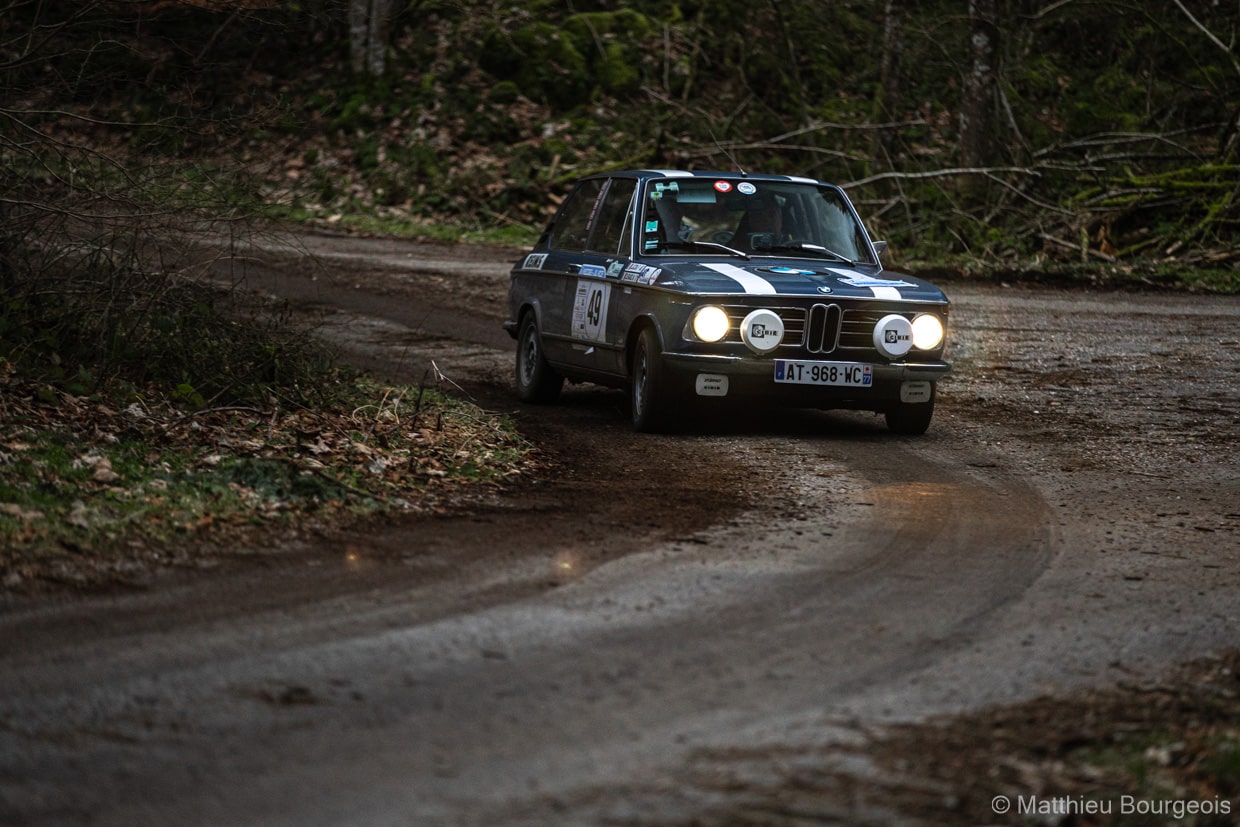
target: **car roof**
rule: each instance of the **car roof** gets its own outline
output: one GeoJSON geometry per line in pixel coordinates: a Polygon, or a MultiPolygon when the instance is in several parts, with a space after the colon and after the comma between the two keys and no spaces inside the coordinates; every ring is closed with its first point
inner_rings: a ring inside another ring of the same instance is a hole
{"type": "Polygon", "coordinates": [[[665,178],[700,178],[734,180],[777,181],[802,183],[815,185],[836,186],[829,183],[812,178],[741,171],[720,171],[698,170],[692,171],[672,169],[642,168],[644,169],[628,169],[597,173],[583,177],[583,180],[595,178],[620,177],[631,177],[640,179],[665,178]]]}

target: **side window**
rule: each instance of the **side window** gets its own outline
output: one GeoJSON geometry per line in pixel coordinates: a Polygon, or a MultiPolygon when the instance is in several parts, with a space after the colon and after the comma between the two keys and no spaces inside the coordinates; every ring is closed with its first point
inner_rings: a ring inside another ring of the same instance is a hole
{"type": "Polygon", "coordinates": [[[577,251],[586,249],[590,220],[595,210],[605,179],[597,179],[583,182],[571,193],[561,207],[556,219],[550,244],[551,249],[577,251]]]}
{"type": "Polygon", "coordinates": [[[631,227],[629,221],[636,182],[628,179],[612,179],[606,193],[595,224],[595,228],[588,247],[594,251],[613,255],[619,252],[628,253],[628,237],[627,232],[631,227]]]}

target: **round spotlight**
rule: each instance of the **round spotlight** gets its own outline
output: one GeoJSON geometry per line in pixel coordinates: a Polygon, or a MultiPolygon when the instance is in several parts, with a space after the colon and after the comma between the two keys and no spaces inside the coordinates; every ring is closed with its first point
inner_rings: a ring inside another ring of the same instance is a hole
{"type": "Polygon", "coordinates": [[[746,316],[741,325],[741,339],[753,352],[763,355],[773,352],[782,343],[785,330],[781,317],[773,311],[766,309],[753,310],[746,316]]]}
{"type": "Polygon", "coordinates": [[[940,346],[944,339],[944,330],[942,322],[937,316],[930,314],[921,314],[914,318],[912,324],[912,338],[913,346],[920,350],[932,350],[940,346]]]}
{"type": "Polygon", "coordinates": [[[882,318],[876,323],[873,333],[872,340],[875,347],[883,356],[894,359],[905,356],[912,347],[912,326],[909,320],[903,316],[896,314],[890,314],[882,318]]]}
{"type": "Polygon", "coordinates": [[[725,311],[720,307],[708,305],[702,307],[695,311],[692,320],[692,329],[695,336],[703,342],[712,343],[722,340],[727,334],[729,326],[729,320],[725,311]]]}

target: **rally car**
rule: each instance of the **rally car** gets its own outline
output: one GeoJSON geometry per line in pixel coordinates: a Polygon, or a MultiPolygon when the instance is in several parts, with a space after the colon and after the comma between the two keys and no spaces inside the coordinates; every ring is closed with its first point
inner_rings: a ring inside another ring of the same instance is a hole
{"type": "Polygon", "coordinates": [[[884,414],[889,429],[900,434],[924,434],[933,418],[937,383],[951,368],[943,359],[950,302],[939,288],[921,279],[885,270],[879,258],[886,244],[871,240],[851,202],[838,186],[805,178],[744,173],[632,170],[591,175],[577,182],[534,247],[512,266],[505,328],[517,341],[515,385],[521,401],[540,403],[556,401],[565,380],[629,388],[632,425],[639,431],[660,431],[690,400],[708,408],[736,399],[773,405],[870,410],[884,414]]]}

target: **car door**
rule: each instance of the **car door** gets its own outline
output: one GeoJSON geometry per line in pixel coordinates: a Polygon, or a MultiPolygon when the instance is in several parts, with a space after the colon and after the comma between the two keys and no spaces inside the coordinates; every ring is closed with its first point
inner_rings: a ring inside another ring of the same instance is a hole
{"type": "Polygon", "coordinates": [[[574,354],[572,330],[574,304],[583,250],[588,244],[590,224],[606,183],[606,179],[587,179],[576,186],[562,204],[548,230],[547,251],[538,267],[540,288],[537,292],[541,311],[540,322],[546,356],[553,363],[574,364],[574,354]]]}
{"type": "Polygon", "coordinates": [[[616,357],[618,324],[610,316],[612,290],[624,269],[631,232],[631,212],[635,180],[621,178],[587,179],[573,191],[557,216],[549,241],[549,253],[543,269],[558,276],[560,283],[553,306],[544,307],[543,334],[548,357],[551,361],[580,369],[584,376],[600,374],[614,375],[623,360],[616,357]]]}
{"type": "Polygon", "coordinates": [[[630,319],[626,318],[613,298],[625,269],[631,261],[632,234],[636,180],[627,178],[611,178],[609,182],[592,226],[586,253],[589,259],[584,266],[594,276],[588,281],[583,278],[578,285],[578,300],[584,302],[584,317],[576,332],[580,339],[589,343],[583,357],[590,368],[613,376],[625,374],[623,341],[630,319]]]}

